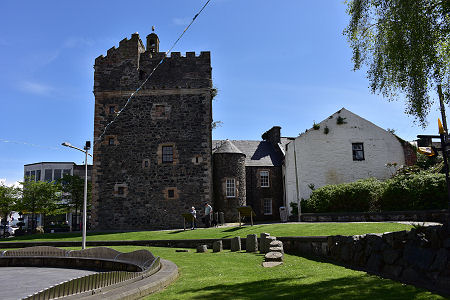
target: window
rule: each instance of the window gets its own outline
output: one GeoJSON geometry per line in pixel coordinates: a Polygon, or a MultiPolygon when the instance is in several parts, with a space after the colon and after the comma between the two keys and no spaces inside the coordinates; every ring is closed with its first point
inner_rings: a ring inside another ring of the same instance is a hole
{"type": "Polygon", "coordinates": [[[26,171],[25,174],[25,181],[27,181],[31,178],[30,177],[31,172],[30,171],[26,171]]]}
{"type": "Polygon", "coordinates": [[[64,169],[63,172],[63,176],[66,175],[71,175],[71,169],[64,169]]]}
{"type": "Polygon", "coordinates": [[[235,197],[236,197],[236,190],[235,179],[233,178],[231,179],[226,179],[226,197],[230,198],[235,197]]]}
{"type": "Polygon", "coordinates": [[[156,105],[155,106],[155,113],[156,117],[157,117],[161,118],[166,116],[165,109],[165,105],[158,104],[156,105]]]}
{"type": "Polygon", "coordinates": [[[36,170],[36,175],[35,179],[36,181],[40,181],[41,179],[41,170],[36,170]]]}
{"type": "Polygon", "coordinates": [[[264,199],[264,215],[272,215],[272,200],[271,198],[268,198],[264,199]]]}
{"type": "Polygon", "coordinates": [[[44,174],[44,181],[49,182],[53,181],[52,180],[52,169],[45,169],[44,174]]]}
{"type": "Polygon", "coordinates": [[[269,187],[269,171],[260,171],[260,186],[263,187],[269,187]]]}
{"type": "Polygon", "coordinates": [[[56,180],[61,178],[62,170],[63,169],[55,169],[54,172],[54,176],[53,180],[56,180]]]}
{"type": "Polygon", "coordinates": [[[168,191],[168,198],[174,198],[175,196],[175,191],[172,189],[168,189],[167,193],[168,191]]]}
{"type": "Polygon", "coordinates": [[[364,160],[364,150],[363,143],[352,143],[352,147],[353,159],[355,161],[359,161],[364,160]]]}
{"type": "Polygon", "coordinates": [[[30,176],[30,180],[32,181],[36,181],[36,178],[35,171],[31,171],[30,176]]]}
{"type": "Polygon", "coordinates": [[[147,167],[149,167],[149,161],[147,160],[144,161],[144,166],[147,167]]]}
{"type": "Polygon", "coordinates": [[[125,193],[125,187],[121,186],[120,185],[117,189],[118,196],[119,195],[124,195],[125,193]]]}
{"type": "Polygon", "coordinates": [[[109,113],[111,114],[115,114],[115,106],[110,106],[109,109],[109,113]]]}
{"type": "Polygon", "coordinates": [[[110,145],[114,145],[115,143],[115,139],[113,138],[109,138],[108,141],[109,146],[110,145]]]}
{"type": "Polygon", "coordinates": [[[165,163],[172,163],[173,161],[173,146],[163,146],[162,149],[162,162],[165,163]]]}

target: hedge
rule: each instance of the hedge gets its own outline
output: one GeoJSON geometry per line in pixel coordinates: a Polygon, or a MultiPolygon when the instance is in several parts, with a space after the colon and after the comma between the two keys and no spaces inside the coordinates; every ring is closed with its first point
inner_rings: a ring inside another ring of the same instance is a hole
{"type": "Polygon", "coordinates": [[[322,212],[355,212],[378,211],[409,210],[438,209],[446,208],[447,203],[447,192],[446,188],[445,175],[433,173],[422,172],[416,174],[402,175],[383,181],[372,178],[359,180],[355,182],[335,185],[329,185],[318,188],[312,192],[310,199],[306,200],[302,200],[302,211],[319,213],[322,212]]]}

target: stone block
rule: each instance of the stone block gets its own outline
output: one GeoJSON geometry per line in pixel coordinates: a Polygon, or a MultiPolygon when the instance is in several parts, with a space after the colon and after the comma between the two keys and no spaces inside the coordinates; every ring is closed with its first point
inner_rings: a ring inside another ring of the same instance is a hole
{"type": "Polygon", "coordinates": [[[283,247],[270,247],[269,250],[269,252],[279,252],[284,254],[284,250],[283,247]]]}
{"type": "Polygon", "coordinates": [[[258,250],[258,244],[257,235],[255,234],[248,234],[246,240],[246,252],[257,252],[258,250]]]}
{"type": "Polygon", "coordinates": [[[213,252],[219,252],[223,251],[223,244],[222,240],[217,241],[213,242],[213,252]]]}
{"type": "Polygon", "coordinates": [[[400,254],[399,250],[391,249],[387,249],[389,250],[384,251],[382,255],[383,255],[383,259],[385,263],[391,265],[399,258],[400,254]]]}
{"type": "Polygon", "coordinates": [[[270,236],[270,234],[268,233],[261,233],[260,236],[260,252],[263,253],[267,253],[267,251],[265,249],[265,242],[266,238],[270,236]]]}
{"type": "Polygon", "coordinates": [[[206,253],[207,251],[207,245],[201,245],[197,246],[197,253],[206,253]]]}
{"type": "Polygon", "coordinates": [[[263,243],[261,243],[261,248],[264,248],[261,251],[261,253],[265,253],[269,252],[270,244],[271,242],[276,240],[276,238],[271,236],[269,236],[265,238],[263,243]]]}
{"type": "Polygon", "coordinates": [[[435,259],[433,263],[430,267],[430,270],[443,270],[446,268],[448,259],[448,252],[446,249],[442,248],[437,251],[435,259]]]}
{"type": "Polygon", "coordinates": [[[379,254],[372,254],[369,258],[367,262],[367,268],[371,271],[377,272],[380,270],[382,263],[382,256],[379,254]]]}
{"type": "Polygon", "coordinates": [[[408,282],[415,282],[419,280],[420,280],[421,276],[417,271],[412,268],[408,268],[404,270],[401,276],[401,280],[402,279],[408,282]]]}
{"type": "Polygon", "coordinates": [[[274,240],[270,242],[269,246],[272,247],[283,247],[283,242],[278,240],[274,240]]]}
{"type": "Polygon", "coordinates": [[[282,253],[278,252],[269,252],[265,254],[265,261],[267,262],[272,261],[276,261],[278,262],[283,261],[284,255],[282,253]]]}
{"type": "Polygon", "coordinates": [[[398,278],[400,275],[402,271],[402,267],[398,265],[385,265],[382,270],[382,272],[391,276],[395,278],[398,278]]]}
{"type": "Polygon", "coordinates": [[[263,267],[268,268],[274,267],[282,264],[284,262],[276,262],[270,261],[268,262],[263,262],[262,265],[263,267]]]}
{"type": "Polygon", "coordinates": [[[241,251],[241,239],[238,235],[238,237],[234,237],[231,241],[231,251],[241,251]]]}

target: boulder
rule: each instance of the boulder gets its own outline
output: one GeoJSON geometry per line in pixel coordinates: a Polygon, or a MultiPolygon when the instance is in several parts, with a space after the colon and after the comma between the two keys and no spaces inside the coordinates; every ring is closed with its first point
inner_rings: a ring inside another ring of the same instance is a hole
{"type": "Polygon", "coordinates": [[[238,237],[234,237],[231,241],[231,251],[241,251],[241,239],[238,235],[238,237]]]}
{"type": "Polygon", "coordinates": [[[213,242],[213,252],[221,252],[223,249],[223,244],[222,240],[217,241],[213,242]]]}

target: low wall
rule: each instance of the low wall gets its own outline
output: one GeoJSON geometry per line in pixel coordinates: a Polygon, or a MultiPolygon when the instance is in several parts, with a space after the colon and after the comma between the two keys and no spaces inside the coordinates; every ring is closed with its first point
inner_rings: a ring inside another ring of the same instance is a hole
{"type": "Polygon", "coordinates": [[[379,212],[356,212],[334,213],[305,213],[301,214],[301,221],[306,222],[370,222],[393,221],[405,221],[428,222],[444,223],[449,217],[448,210],[426,210],[424,211],[401,211],[379,212]]]}
{"type": "Polygon", "coordinates": [[[417,285],[450,296],[450,234],[441,226],[424,227],[414,228],[410,231],[393,232],[381,234],[368,234],[356,236],[301,237],[278,237],[283,243],[285,253],[318,257],[355,269],[364,271],[406,283],[417,285]]]}

